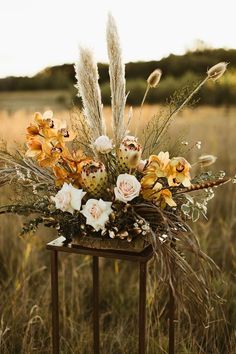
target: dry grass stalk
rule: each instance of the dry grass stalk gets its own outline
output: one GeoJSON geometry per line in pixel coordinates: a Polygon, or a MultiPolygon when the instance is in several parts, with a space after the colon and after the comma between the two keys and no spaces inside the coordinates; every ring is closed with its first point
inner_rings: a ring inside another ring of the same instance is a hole
{"type": "Polygon", "coordinates": [[[80,60],[75,66],[78,94],[82,98],[83,106],[83,111],[85,116],[92,131],[94,141],[98,137],[106,133],[105,125],[102,113],[102,108],[101,93],[98,81],[99,78],[98,73],[97,65],[94,60],[92,53],[89,49],[81,48],[80,51],[80,60]]]}
{"type": "Polygon", "coordinates": [[[118,34],[117,29],[114,18],[109,14],[108,18],[107,29],[107,46],[109,61],[109,68],[110,82],[112,105],[112,123],[114,138],[115,145],[119,146],[120,143],[125,134],[125,130],[124,113],[126,101],[125,88],[125,67],[122,61],[121,48],[118,34]]]}

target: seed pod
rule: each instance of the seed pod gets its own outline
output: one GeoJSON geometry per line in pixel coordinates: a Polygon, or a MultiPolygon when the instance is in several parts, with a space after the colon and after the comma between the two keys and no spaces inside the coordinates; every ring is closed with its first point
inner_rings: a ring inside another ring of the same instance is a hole
{"type": "Polygon", "coordinates": [[[114,231],[109,230],[109,234],[110,238],[115,238],[115,234],[114,231]]]}
{"type": "Polygon", "coordinates": [[[202,167],[206,167],[211,165],[214,164],[217,159],[217,157],[213,155],[203,155],[198,158],[198,162],[202,167]]]}
{"type": "Polygon", "coordinates": [[[82,167],[81,176],[81,183],[85,190],[92,194],[95,197],[100,197],[107,187],[107,182],[108,178],[106,170],[104,165],[102,162],[90,161],[82,167]]]}
{"type": "Polygon", "coordinates": [[[121,145],[117,151],[118,163],[120,172],[124,173],[129,171],[131,168],[135,168],[138,166],[141,159],[142,150],[142,146],[138,143],[137,138],[136,138],[132,136],[126,136],[122,141],[121,145]]]}
{"type": "Polygon", "coordinates": [[[148,86],[152,88],[155,88],[158,84],[160,80],[162,75],[162,71],[159,69],[157,69],[153,71],[149,76],[147,80],[148,86]]]}
{"type": "Polygon", "coordinates": [[[123,231],[119,233],[119,234],[121,238],[125,238],[129,235],[127,231],[123,231]]]}
{"type": "Polygon", "coordinates": [[[138,227],[139,228],[135,228],[134,227],[133,232],[138,235],[139,234],[143,231],[138,227]]]}
{"type": "Polygon", "coordinates": [[[227,68],[228,63],[224,62],[221,62],[217,64],[210,68],[207,72],[208,77],[215,81],[216,80],[220,78],[223,75],[227,68]]]}
{"type": "Polygon", "coordinates": [[[106,228],[105,230],[104,228],[101,232],[101,236],[105,236],[107,232],[106,228]]]}

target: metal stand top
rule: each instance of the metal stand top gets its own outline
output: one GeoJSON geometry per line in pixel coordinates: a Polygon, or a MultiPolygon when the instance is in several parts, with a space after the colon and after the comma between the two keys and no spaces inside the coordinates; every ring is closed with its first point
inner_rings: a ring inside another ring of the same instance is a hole
{"type": "Polygon", "coordinates": [[[151,245],[150,245],[140,252],[136,252],[120,250],[112,249],[100,249],[85,247],[77,244],[65,243],[66,239],[62,236],[47,244],[47,249],[53,251],[65,252],[72,253],[88,255],[102,257],[107,258],[120,259],[137,262],[146,262],[152,258],[153,254],[153,250],[151,245]]]}

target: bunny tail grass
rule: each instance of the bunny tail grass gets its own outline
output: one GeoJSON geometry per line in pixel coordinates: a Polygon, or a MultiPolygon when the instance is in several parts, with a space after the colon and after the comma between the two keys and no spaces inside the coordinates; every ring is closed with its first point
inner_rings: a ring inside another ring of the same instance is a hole
{"type": "Polygon", "coordinates": [[[125,135],[125,130],[124,113],[126,101],[125,88],[125,67],[122,61],[121,50],[119,38],[115,21],[111,14],[108,15],[107,32],[107,46],[109,61],[110,89],[111,87],[112,113],[112,125],[114,137],[114,140],[116,147],[119,147],[121,141],[125,135]]]}
{"type": "Polygon", "coordinates": [[[94,140],[98,137],[105,134],[105,125],[102,113],[101,91],[98,82],[98,78],[99,80],[97,65],[94,60],[92,53],[89,49],[84,48],[80,48],[80,58],[79,62],[75,64],[75,68],[77,83],[76,87],[78,90],[78,96],[82,98],[83,108],[83,112],[93,133],[93,138],[94,140]]]}

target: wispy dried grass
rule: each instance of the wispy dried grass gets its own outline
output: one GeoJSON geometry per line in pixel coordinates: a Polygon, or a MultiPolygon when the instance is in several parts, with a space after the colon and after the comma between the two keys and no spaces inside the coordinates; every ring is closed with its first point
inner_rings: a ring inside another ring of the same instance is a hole
{"type": "Polygon", "coordinates": [[[102,112],[102,108],[101,93],[100,88],[98,82],[99,77],[98,72],[97,65],[94,60],[92,52],[88,49],[84,48],[80,48],[80,56],[79,60],[75,65],[75,69],[77,82],[76,86],[78,90],[78,96],[82,98],[83,108],[83,112],[86,118],[91,129],[92,135],[94,140],[98,137],[105,134],[106,130],[102,112]]]}
{"type": "Polygon", "coordinates": [[[111,87],[112,123],[115,145],[119,146],[120,143],[125,134],[125,127],[124,114],[126,101],[125,86],[126,88],[125,79],[125,67],[122,61],[122,56],[119,37],[115,21],[112,15],[110,13],[108,17],[107,30],[107,46],[109,61],[110,89],[111,87]]]}

